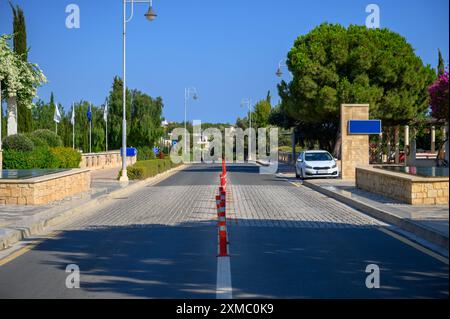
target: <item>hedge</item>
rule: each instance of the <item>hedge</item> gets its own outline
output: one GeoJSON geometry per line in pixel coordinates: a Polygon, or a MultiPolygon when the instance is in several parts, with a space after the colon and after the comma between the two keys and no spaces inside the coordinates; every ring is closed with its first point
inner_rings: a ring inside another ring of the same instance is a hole
{"type": "Polygon", "coordinates": [[[133,180],[140,179],[144,179],[155,176],[158,174],[168,170],[174,167],[179,166],[179,164],[175,164],[169,159],[151,159],[153,160],[139,161],[134,164],[134,165],[127,167],[127,174],[129,179],[133,180]]]}
{"type": "Polygon", "coordinates": [[[2,142],[4,150],[19,151],[27,152],[32,151],[34,150],[35,146],[32,140],[25,135],[23,134],[16,134],[5,137],[2,142]]]}
{"type": "Polygon", "coordinates": [[[41,129],[33,132],[32,131],[32,135],[45,141],[49,147],[59,147],[63,146],[62,140],[56,133],[51,131],[47,129],[41,129]]]}
{"type": "Polygon", "coordinates": [[[81,160],[81,154],[78,152],[70,148],[60,147],[54,148],[42,147],[38,147],[30,152],[23,152],[12,150],[4,150],[3,155],[3,169],[22,169],[45,168],[78,168],[81,160]]]}
{"type": "Polygon", "coordinates": [[[137,161],[142,161],[146,160],[155,159],[156,158],[152,148],[151,148],[147,146],[143,147],[137,147],[137,161]]]}

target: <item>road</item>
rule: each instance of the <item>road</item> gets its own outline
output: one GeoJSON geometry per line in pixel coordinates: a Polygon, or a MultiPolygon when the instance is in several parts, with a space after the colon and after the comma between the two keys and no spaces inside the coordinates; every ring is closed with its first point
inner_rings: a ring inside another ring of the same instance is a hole
{"type": "MultiPolygon", "coordinates": [[[[448,298],[448,265],[423,251],[391,236],[384,231],[388,226],[299,184],[295,185],[275,175],[260,175],[257,165],[245,164],[228,166],[228,227],[230,248],[232,298],[448,298]],[[368,289],[365,282],[368,275],[365,271],[368,264],[377,264],[380,269],[380,288],[368,289]]],[[[145,187],[125,198],[116,198],[109,204],[60,228],[54,237],[42,241],[30,250],[0,267],[0,298],[216,298],[217,280],[217,228],[214,196],[219,182],[220,167],[212,165],[193,165],[155,185],[145,187]],[[78,264],[81,274],[80,289],[66,289],[66,267],[70,264],[78,264]]]]}

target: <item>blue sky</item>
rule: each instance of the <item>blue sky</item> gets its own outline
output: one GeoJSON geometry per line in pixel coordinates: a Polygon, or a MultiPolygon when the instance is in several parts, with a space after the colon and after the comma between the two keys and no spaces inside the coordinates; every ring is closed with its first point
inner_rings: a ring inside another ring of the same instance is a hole
{"type": "MultiPolygon", "coordinates": [[[[129,87],[136,88],[153,96],[161,96],[165,103],[164,116],[171,121],[182,121],[184,117],[184,87],[194,86],[198,89],[200,100],[189,102],[188,119],[199,119],[205,122],[235,122],[236,117],[245,115],[245,110],[239,106],[242,98],[262,99],[270,89],[276,102],[278,98],[276,87],[279,80],[274,74],[279,60],[285,57],[297,36],[304,34],[322,22],[364,25],[367,14],[364,10],[369,3],[377,3],[381,11],[381,26],[389,28],[405,36],[425,63],[435,67],[437,62],[437,48],[441,49],[447,64],[449,41],[448,0],[385,0],[381,1],[339,0],[318,0],[314,1],[298,0],[232,0],[224,1],[202,0],[183,1],[177,0],[154,0],[153,6],[159,18],[149,24],[143,16],[148,6],[141,4],[135,6],[135,17],[128,25],[127,75],[129,87]]],[[[52,90],[58,102],[69,108],[72,101],[83,99],[102,104],[111,87],[113,76],[122,74],[122,0],[12,0],[25,10],[28,33],[28,43],[31,48],[29,60],[39,64],[50,81],[38,91],[39,96],[47,101],[52,90]],[[79,5],[81,12],[81,29],[66,29],[65,22],[67,15],[64,8],[71,3],[79,5]]],[[[12,15],[7,0],[0,0],[0,33],[12,33],[12,15]]]]}

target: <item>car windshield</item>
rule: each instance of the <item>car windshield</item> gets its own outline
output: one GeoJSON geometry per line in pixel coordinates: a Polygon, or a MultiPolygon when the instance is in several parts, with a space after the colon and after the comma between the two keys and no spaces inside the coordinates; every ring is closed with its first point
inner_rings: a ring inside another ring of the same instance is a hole
{"type": "Polygon", "coordinates": [[[310,162],[319,161],[331,161],[332,159],[332,158],[329,153],[325,153],[320,152],[316,153],[306,153],[305,156],[305,161],[312,161],[310,162]]]}

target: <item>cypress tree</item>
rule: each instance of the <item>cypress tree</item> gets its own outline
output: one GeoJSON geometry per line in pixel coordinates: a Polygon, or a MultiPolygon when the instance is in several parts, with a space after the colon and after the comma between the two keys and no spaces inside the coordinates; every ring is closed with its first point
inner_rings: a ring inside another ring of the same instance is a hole
{"type": "MultiPolygon", "coordinates": [[[[14,52],[21,56],[24,61],[27,61],[28,57],[27,39],[25,19],[23,11],[18,5],[15,8],[11,2],[10,3],[13,15],[13,46],[14,52]]],[[[32,115],[31,110],[26,107],[19,99],[18,104],[18,130],[23,133],[32,131],[32,115]]]]}
{"type": "Polygon", "coordinates": [[[438,49],[438,76],[442,76],[440,75],[444,74],[445,68],[444,62],[440,49],[438,49]]]}

